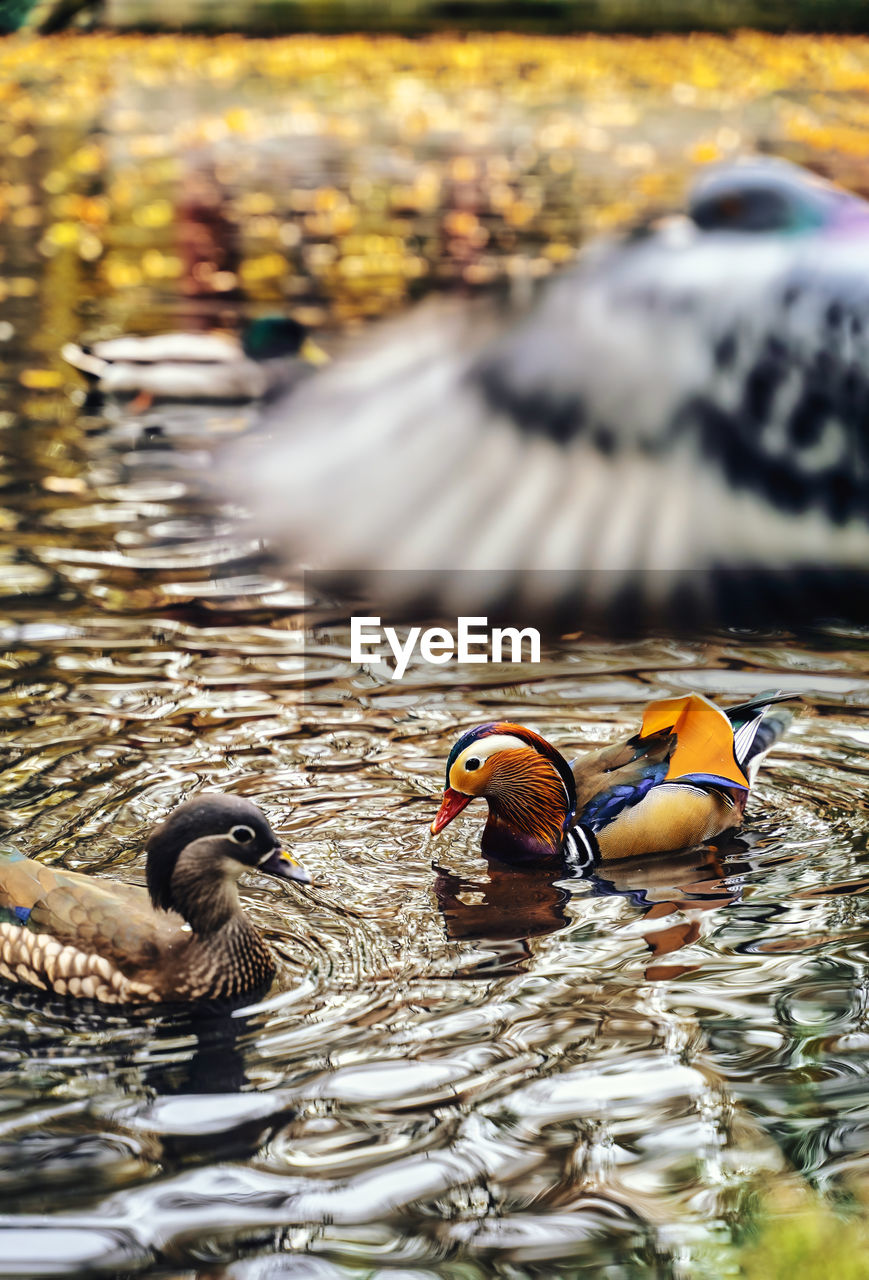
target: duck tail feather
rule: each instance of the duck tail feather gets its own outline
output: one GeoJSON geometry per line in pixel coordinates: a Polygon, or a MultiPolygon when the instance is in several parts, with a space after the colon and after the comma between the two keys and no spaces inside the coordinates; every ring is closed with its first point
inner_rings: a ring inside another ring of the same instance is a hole
{"type": "Polygon", "coordinates": [[[729,709],[728,714],[733,721],[734,712],[739,712],[734,725],[734,754],[737,761],[748,773],[751,781],[762,757],[785,733],[793,718],[792,711],[774,706],[791,696],[778,694],[772,697],[765,697],[737,708],[729,709]]]}
{"type": "Polygon", "coordinates": [[[800,695],[779,690],[769,690],[762,693],[750,700],[724,709],[727,716],[735,725],[754,718],[754,713],[761,711],[777,703],[788,701],[799,701],[800,695]]]}

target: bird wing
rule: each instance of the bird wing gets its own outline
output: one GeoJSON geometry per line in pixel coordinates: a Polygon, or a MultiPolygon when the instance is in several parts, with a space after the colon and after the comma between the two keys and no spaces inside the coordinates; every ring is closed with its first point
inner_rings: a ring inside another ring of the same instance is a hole
{"type": "Polygon", "coordinates": [[[240,467],[253,519],[286,562],[311,564],[371,584],[383,596],[430,595],[440,603],[477,613],[505,598],[550,613],[583,595],[586,607],[609,606],[622,590],[640,607],[712,591],[709,575],[735,572],[863,571],[869,563],[869,374],[869,223],[836,234],[751,234],[716,228],[705,232],[684,218],[654,231],[591,247],[576,265],[546,285],[531,305],[438,301],[377,329],[352,352],[266,411],[259,433],[230,455],[224,469],[225,490],[237,501],[240,467]],[[412,569],[411,581],[381,572],[412,569]]]}
{"type": "Polygon", "coordinates": [[[735,758],[733,730],[726,714],[702,696],[692,695],[655,701],[646,708],[640,732],[629,741],[577,761],[573,767],[578,796],[577,820],[594,833],[603,857],[622,857],[688,846],[706,839],[738,821],[749,782],[735,758]]]}
{"type": "Polygon", "coordinates": [[[48,866],[14,853],[4,851],[0,856],[0,905],[23,927],[37,933],[49,934],[63,944],[70,944],[86,952],[94,951],[112,961],[128,973],[144,972],[156,964],[165,951],[186,941],[189,937],[175,913],[157,913],[152,908],[146,891],[139,887],[120,884],[103,885],[93,877],[48,866]]]}
{"type": "Polygon", "coordinates": [[[711,839],[739,823],[743,808],[724,792],[697,787],[687,784],[666,782],[653,788],[637,803],[623,808],[594,833],[602,860],[615,859],[664,852],[691,847],[711,839]]]}

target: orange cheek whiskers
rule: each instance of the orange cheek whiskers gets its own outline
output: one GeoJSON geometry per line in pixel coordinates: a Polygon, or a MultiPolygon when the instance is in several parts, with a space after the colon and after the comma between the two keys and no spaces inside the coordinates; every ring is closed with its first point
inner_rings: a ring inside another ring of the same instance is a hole
{"type": "Polygon", "coordinates": [[[567,802],[561,781],[546,762],[540,760],[536,753],[529,753],[531,759],[510,761],[495,772],[486,794],[493,815],[502,823],[540,842],[560,849],[567,810],[567,802]]]}

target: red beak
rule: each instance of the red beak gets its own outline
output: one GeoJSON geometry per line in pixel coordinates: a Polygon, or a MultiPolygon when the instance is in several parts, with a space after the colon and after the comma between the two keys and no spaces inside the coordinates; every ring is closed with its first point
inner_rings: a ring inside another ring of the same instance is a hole
{"type": "Polygon", "coordinates": [[[473,797],[459,793],[451,788],[446,788],[439,810],[430,828],[432,834],[438,834],[468,805],[473,797]]]}

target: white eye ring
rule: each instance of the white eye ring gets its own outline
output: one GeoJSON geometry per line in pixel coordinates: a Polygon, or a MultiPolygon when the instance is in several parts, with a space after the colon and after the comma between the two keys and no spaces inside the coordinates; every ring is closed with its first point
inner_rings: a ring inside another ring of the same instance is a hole
{"type": "Polygon", "coordinates": [[[469,772],[477,770],[481,765],[481,760],[477,757],[470,757],[464,764],[465,771],[469,772]]]}
{"type": "Polygon", "coordinates": [[[251,827],[244,825],[237,825],[228,832],[228,838],[235,843],[242,844],[246,844],[255,839],[256,833],[251,827]]]}

